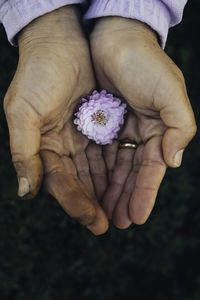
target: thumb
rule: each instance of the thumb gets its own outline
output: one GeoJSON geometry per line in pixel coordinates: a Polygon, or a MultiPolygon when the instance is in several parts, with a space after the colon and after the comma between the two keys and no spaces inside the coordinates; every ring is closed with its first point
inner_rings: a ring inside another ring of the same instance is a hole
{"type": "Polygon", "coordinates": [[[193,111],[186,92],[182,92],[180,97],[180,93],[178,98],[172,97],[166,106],[161,110],[160,115],[163,121],[168,128],[165,133],[163,139],[162,144],[164,159],[168,166],[175,168],[181,166],[182,158],[184,150],[196,133],[196,124],[193,111]]]}
{"type": "Polygon", "coordinates": [[[27,199],[34,197],[38,192],[42,178],[43,174],[43,169],[41,161],[39,156],[40,140],[40,131],[39,126],[36,126],[40,123],[36,121],[37,117],[34,117],[35,112],[31,114],[30,110],[27,111],[25,106],[7,105],[6,107],[4,104],[4,107],[8,124],[10,137],[10,145],[12,157],[13,162],[16,169],[18,180],[18,195],[27,199]]]}

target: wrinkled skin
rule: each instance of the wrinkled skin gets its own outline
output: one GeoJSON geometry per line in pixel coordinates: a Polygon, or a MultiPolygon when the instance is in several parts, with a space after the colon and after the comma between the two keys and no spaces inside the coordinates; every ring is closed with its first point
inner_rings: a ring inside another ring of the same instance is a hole
{"type": "Polygon", "coordinates": [[[34,21],[21,32],[18,39],[19,43],[19,61],[16,73],[6,95],[4,105],[9,129],[12,158],[16,169],[19,182],[18,194],[26,199],[34,197],[38,192],[44,174],[45,187],[58,201],[68,214],[79,221],[95,234],[102,234],[108,229],[107,217],[96,200],[85,151],[89,141],[75,129],[72,119],[77,100],[94,90],[95,84],[89,54],[88,45],[80,26],[75,8],[68,6],[41,17],[34,21]]]}
{"type": "Polygon", "coordinates": [[[67,6],[38,18],[26,27],[18,37],[20,57],[17,71],[6,95],[4,105],[9,128],[11,151],[19,182],[18,195],[26,199],[34,197],[38,191],[44,174],[44,182],[47,189],[58,201],[69,215],[77,219],[96,235],[107,231],[109,221],[95,198],[103,199],[103,206],[107,214],[119,228],[126,228],[133,222],[140,224],[144,223],[148,217],[154,204],[156,195],[167,166],[175,167],[181,164],[181,156],[174,162],[175,153],[185,148],[197,130],[181,72],[164,53],[160,48],[153,32],[142,23],[121,18],[103,18],[96,26],[91,37],[91,48],[97,77],[101,87],[123,98],[131,106],[125,126],[120,133],[119,139],[129,138],[136,141],[139,145],[136,151],[128,149],[118,150],[118,141],[114,141],[112,146],[101,147],[91,143],[74,128],[72,119],[77,100],[94,90],[95,85],[87,43],[81,29],[78,17],[74,6],[67,6]],[[107,177],[109,177],[110,185],[108,186],[107,177]]]}
{"type": "MultiPolygon", "coordinates": [[[[157,193],[167,167],[177,167],[181,165],[183,151],[186,147],[196,132],[196,125],[192,109],[188,98],[182,73],[160,47],[155,34],[149,27],[139,21],[116,17],[100,18],[97,23],[90,38],[92,56],[97,79],[101,87],[117,95],[126,101],[131,108],[126,125],[118,139],[128,138],[139,143],[137,150],[125,149],[118,150],[118,141],[114,142],[112,146],[104,146],[102,153],[97,148],[100,164],[98,178],[102,178],[105,168],[102,158],[103,156],[109,173],[110,184],[107,190],[104,181],[100,186],[97,179],[93,182],[99,195],[103,195],[103,207],[109,218],[112,218],[115,225],[120,228],[126,228],[133,222],[137,224],[143,224],[149,216],[154,205],[157,193]]],[[[90,168],[92,173],[94,168],[90,168]]]]}

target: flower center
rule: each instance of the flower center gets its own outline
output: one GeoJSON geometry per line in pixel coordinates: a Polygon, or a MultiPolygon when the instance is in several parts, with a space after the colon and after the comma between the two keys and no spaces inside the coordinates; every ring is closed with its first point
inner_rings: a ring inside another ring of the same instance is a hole
{"type": "Polygon", "coordinates": [[[105,111],[101,110],[96,111],[94,114],[93,112],[92,119],[96,124],[102,125],[106,125],[108,118],[105,113],[105,111]]]}

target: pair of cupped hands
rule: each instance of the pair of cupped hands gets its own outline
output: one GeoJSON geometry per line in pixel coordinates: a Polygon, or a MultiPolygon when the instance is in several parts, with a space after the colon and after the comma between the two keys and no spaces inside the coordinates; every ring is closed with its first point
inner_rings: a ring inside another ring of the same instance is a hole
{"type": "Polygon", "coordinates": [[[12,158],[16,169],[19,183],[18,195],[26,199],[37,196],[42,180],[46,188],[57,200],[66,212],[73,218],[78,220],[96,235],[104,233],[108,228],[108,219],[112,219],[117,228],[128,228],[131,223],[142,224],[147,220],[154,205],[159,187],[168,166],[177,167],[181,165],[183,151],[196,132],[194,115],[188,98],[182,73],[160,47],[156,34],[146,25],[138,21],[117,17],[109,17],[98,19],[88,41],[84,35],[76,6],[67,6],[56,10],[35,20],[21,31],[18,37],[19,51],[19,63],[14,77],[6,95],[4,105],[9,129],[12,158]],[[91,142],[77,130],[73,122],[75,109],[79,100],[96,88],[96,79],[99,89],[105,89],[127,102],[128,108],[125,124],[119,134],[118,140],[114,140],[112,145],[101,146],[91,142]],[[134,140],[138,145],[137,150],[118,148],[121,139],[134,140]]]}

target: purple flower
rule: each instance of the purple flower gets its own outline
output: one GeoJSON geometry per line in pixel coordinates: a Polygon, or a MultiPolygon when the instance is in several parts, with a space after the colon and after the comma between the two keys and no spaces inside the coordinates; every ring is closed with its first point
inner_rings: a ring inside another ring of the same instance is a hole
{"type": "Polygon", "coordinates": [[[112,144],[112,140],[118,136],[117,134],[120,129],[120,125],[124,124],[124,115],[126,112],[126,104],[122,103],[121,104],[121,100],[108,93],[104,89],[99,93],[96,91],[94,91],[91,96],[81,99],[79,108],[75,115],[76,117],[73,123],[77,125],[77,129],[80,131],[90,139],[94,140],[98,144],[104,145],[107,144],[112,144]]]}

